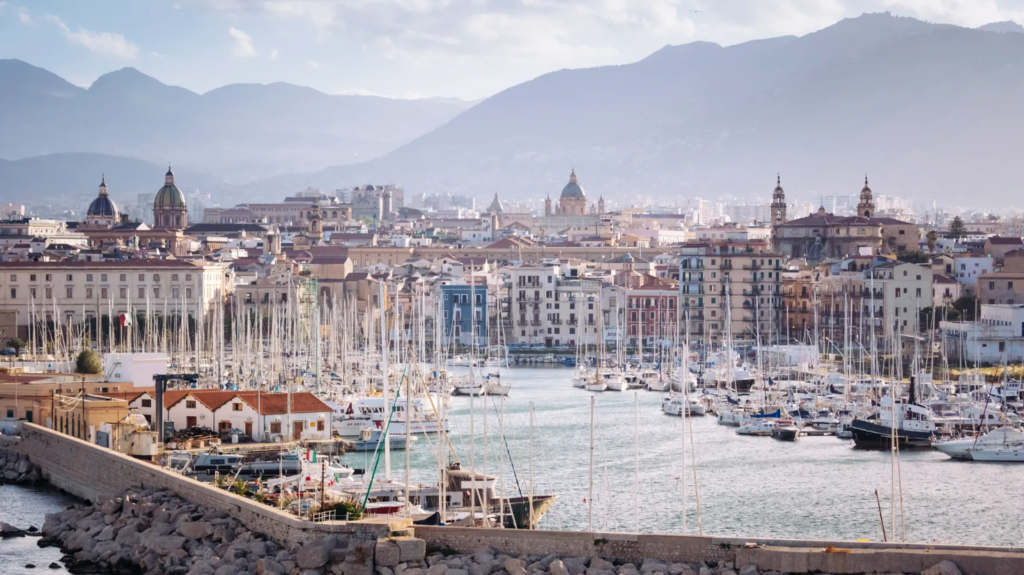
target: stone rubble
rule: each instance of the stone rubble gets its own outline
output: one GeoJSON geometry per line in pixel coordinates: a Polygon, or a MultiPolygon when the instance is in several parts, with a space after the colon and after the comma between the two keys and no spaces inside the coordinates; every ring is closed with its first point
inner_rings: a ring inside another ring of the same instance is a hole
{"type": "Polygon", "coordinates": [[[131,489],[120,497],[95,505],[73,505],[61,512],[46,515],[40,545],[57,545],[66,553],[65,560],[71,570],[107,573],[143,573],[149,575],[236,575],[246,573],[266,575],[373,575],[374,541],[343,541],[333,536],[290,550],[259,533],[252,532],[228,514],[185,501],[167,490],[131,489]]]}
{"type": "Polygon", "coordinates": [[[30,484],[42,480],[42,475],[40,469],[36,466],[32,464],[27,456],[8,449],[0,448],[0,484],[6,483],[23,484],[30,484]]]}

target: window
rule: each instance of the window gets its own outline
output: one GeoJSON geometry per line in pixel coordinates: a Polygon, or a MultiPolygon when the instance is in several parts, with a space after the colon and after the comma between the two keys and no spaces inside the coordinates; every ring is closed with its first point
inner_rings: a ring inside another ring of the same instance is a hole
{"type": "Polygon", "coordinates": [[[188,299],[192,298],[192,288],[186,288],[186,298],[188,299]]]}
{"type": "Polygon", "coordinates": [[[155,281],[159,281],[160,279],[160,275],[158,274],[154,274],[153,276],[153,280],[155,281]]]}
{"type": "Polygon", "coordinates": [[[178,274],[172,274],[171,279],[173,281],[178,281],[179,279],[178,274]]]}
{"type": "Polygon", "coordinates": [[[140,273],[138,276],[138,280],[141,281],[145,281],[145,275],[140,273]]]}
{"type": "Polygon", "coordinates": [[[150,399],[142,399],[141,402],[141,407],[147,408],[152,407],[152,400],[150,399]]]}
{"type": "Polygon", "coordinates": [[[278,422],[272,422],[270,425],[270,433],[275,434],[280,434],[281,432],[281,422],[277,421],[278,422]]]}
{"type": "Polygon", "coordinates": [[[89,287],[87,288],[86,289],[86,298],[90,299],[93,298],[93,288],[89,287]]]}
{"type": "Polygon", "coordinates": [[[104,282],[108,281],[107,274],[101,274],[101,278],[100,281],[104,282]]]}
{"type": "Polygon", "coordinates": [[[1008,282],[1007,283],[1007,288],[1009,289],[1013,289],[1013,283],[1014,282],[1010,281],[1008,282]]]}
{"type": "Polygon", "coordinates": [[[17,281],[17,275],[15,274],[11,274],[10,277],[10,281],[13,282],[17,281]]]}
{"type": "Polygon", "coordinates": [[[12,409],[7,409],[7,418],[12,419],[15,417],[15,411],[12,409]]]}
{"type": "MultiPolygon", "coordinates": [[[[154,297],[159,299],[160,295],[160,288],[158,287],[154,287],[154,297]]],[[[247,294],[248,297],[251,298],[251,294],[247,294]]]]}
{"type": "Polygon", "coordinates": [[[237,402],[232,404],[232,410],[238,412],[242,411],[243,407],[242,403],[237,403],[237,402]]]}
{"type": "Polygon", "coordinates": [[[52,281],[52,274],[45,274],[45,281],[52,281]]]}
{"type": "Polygon", "coordinates": [[[178,288],[173,288],[172,291],[172,297],[176,299],[180,298],[180,293],[178,288]]]}
{"type": "Polygon", "coordinates": [[[995,283],[994,281],[990,281],[989,284],[989,289],[995,289],[995,283]]]}
{"type": "Polygon", "coordinates": [[[324,420],[321,419],[316,422],[316,427],[317,431],[324,431],[325,429],[325,424],[324,420]]]}
{"type": "Polygon", "coordinates": [[[189,409],[195,409],[196,407],[197,402],[194,400],[187,400],[186,403],[186,408],[189,409]]]}
{"type": "Polygon", "coordinates": [[[30,274],[30,281],[35,282],[37,278],[36,279],[36,274],[30,274]]]}
{"type": "Polygon", "coordinates": [[[52,288],[46,286],[45,291],[45,295],[46,299],[52,299],[53,295],[52,294],[52,288]]]}
{"type": "Polygon", "coordinates": [[[71,287],[67,287],[66,290],[66,298],[71,299],[73,296],[73,288],[71,287]]]}
{"type": "Polygon", "coordinates": [[[67,274],[66,277],[66,281],[69,281],[67,282],[73,281],[73,275],[71,274],[67,274]]]}
{"type": "Polygon", "coordinates": [[[123,287],[119,287],[119,296],[122,300],[127,298],[127,288],[123,287]]]}
{"type": "Polygon", "coordinates": [[[126,276],[126,274],[120,274],[120,281],[124,282],[127,281],[126,276]]]}
{"type": "Polygon", "coordinates": [[[191,281],[192,279],[192,275],[190,274],[186,274],[185,276],[185,280],[187,281],[191,281]]]}
{"type": "Polygon", "coordinates": [[[88,282],[92,282],[93,280],[93,274],[87,274],[87,276],[86,277],[88,282]]]}
{"type": "Polygon", "coordinates": [[[11,288],[10,291],[10,296],[13,300],[14,299],[18,296],[16,295],[17,293],[16,288],[11,288]]]}

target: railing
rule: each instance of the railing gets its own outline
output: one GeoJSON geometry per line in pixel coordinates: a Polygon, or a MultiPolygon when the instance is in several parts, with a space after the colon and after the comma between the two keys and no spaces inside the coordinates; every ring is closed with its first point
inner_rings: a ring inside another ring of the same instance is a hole
{"type": "Polygon", "coordinates": [[[538,320],[531,320],[529,324],[529,325],[534,326],[538,326],[542,323],[538,320]]]}
{"type": "Polygon", "coordinates": [[[312,519],[314,523],[322,523],[326,522],[335,521],[336,517],[336,511],[332,509],[328,511],[320,512],[313,514],[312,519]]]}

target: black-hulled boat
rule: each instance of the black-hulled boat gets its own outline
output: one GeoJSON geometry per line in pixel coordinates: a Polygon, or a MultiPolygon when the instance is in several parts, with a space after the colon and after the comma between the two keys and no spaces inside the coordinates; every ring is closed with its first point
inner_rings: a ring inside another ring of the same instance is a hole
{"type": "Polygon", "coordinates": [[[772,431],[771,437],[783,441],[797,441],[801,435],[801,431],[794,423],[793,419],[782,419],[777,422],[775,427],[772,431]]]}

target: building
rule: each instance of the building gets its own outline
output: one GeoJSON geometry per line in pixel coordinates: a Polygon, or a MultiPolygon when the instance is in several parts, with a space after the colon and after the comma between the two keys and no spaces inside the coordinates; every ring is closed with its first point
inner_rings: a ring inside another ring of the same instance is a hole
{"type": "Polygon", "coordinates": [[[565,186],[562,191],[558,201],[552,211],[551,201],[549,196],[545,202],[545,216],[580,216],[587,215],[587,202],[584,190],[578,183],[577,178],[573,169],[570,174],[569,181],[565,186]]]}
{"type": "Polygon", "coordinates": [[[157,193],[153,203],[154,229],[161,230],[184,230],[188,224],[187,215],[188,211],[184,195],[176,185],[174,175],[170,167],[165,175],[165,184],[157,193]]]}
{"type": "Polygon", "coordinates": [[[103,229],[110,229],[121,222],[121,217],[116,205],[110,198],[108,194],[108,189],[105,183],[105,175],[100,181],[98,197],[93,200],[87,209],[84,227],[103,229]]]}
{"type": "Polygon", "coordinates": [[[882,307],[872,316],[882,322],[884,335],[889,339],[897,334],[912,335],[920,334],[919,311],[932,306],[933,298],[932,292],[933,274],[931,266],[897,261],[874,266],[867,273],[867,288],[878,290],[882,295],[882,307]]]}
{"type": "MultiPolygon", "coordinates": [[[[310,392],[266,393],[259,391],[193,390],[169,390],[164,393],[164,421],[173,423],[175,430],[196,427],[207,427],[219,433],[235,429],[243,431],[245,435],[259,442],[311,440],[331,439],[331,425],[332,409],[310,392]]],[[[137,394],[128,404],[149,421],[155,417],[155,394],[149,390],[137,390],[137,394]]]]}
{"type": "Polygon", "coordinates": [[[935,274],[933,271],[933,296],[932,305],[937,308],[949,306],[955,301],[961,297],[963,284],[943,274],[935,274]]]}
{"type": "Polygon", "coordinates": [[[940,326],[947,355],[952,358],[973,362],[992,364],[1017,363],[1024,361],[1024,305],[982,304],[980,308],[980,319],[975,322],[941,322],[940,326]]]}
{"type": "Polygon", "coordinates": [[[979,304],[998,305],[996,304],[1013,305],[1024,303],[1024,272],[1002,272],[983,274],[978,277],[977,286],[979,304]]]}
{"type": "Polygon", "coordinates": [[[952,264],[956,280],[963,284],[973,286],[977,284],[978,278],[983,275],[992,273],[995,271],[993,258],[987,256],[979,257],[968,256],[967,255],[955,257],[952,264]]]}
{"type": "Polygon", "coordinates": [[[213,310],[233,289],[233,279],[227,263],[201,261],[142,259],[125,259],[108,261],[0,262],[0,316],[8,313],[13,324],[8,332],[26,338],[31,320],[72,324],[118,314],[164,313],[193,316],[213,310]]]}
{"type": "Polygon", "coordinates": [[[1024,240],[1020,237],[1002,237],[997,236],[988,238],[985,242],[984,252],[988,257],[1001,259],[1005,257],[1008,252],[1021,249],[1024,249],[1024,240]]]}
{"type": "MultiPolygon", "coordinates": [[[[828,258],[841,258],[853,255],[866,255],[878,253],[894,253],[919,249],[920,231],[916,224],[889,218],[876,217],[871,191],[866,178],[855,216],[838,216],[825,210],[824,206],[808,216],[774,224],[775,250],[784,255],[816,262],[828,258]]],[[[781,197],[777,205],[784,205],[781,197]]]]}
{"type": "Polygon", "coordinates": [[[734,341],[759,339],[764,341],[780,328],[782,303],[782,274],[785,269],[780,255],[772,253],[736,253],[723,255],[707,255],[702,257],[701,272],[703,278],[702,295],[698,297],[698,307],[704,310],[703,329],[704,339],[715,344],[723,344],[728,333],[734,341]]]}
{"type": "Polygon", "coordinates": [[[508,268],[510,283],[509,293],[510,307],[509,313],[513,319],[513,329],[509,342],[524,344],[543,344],[547,347],[560,346],[569,341],[569,330],[562,320],[569,316],[571,302],[575,308],[575,302],[562,301],[565,296],[557,290],[558,281],[563,275],[561,267],[557,265],[538,265],[508,268]]]}
{"type": "Polygon", "coordinates": [[[489,341],[489,319],[488,315],[489,291],[485,281],[468,284],[449,284],[440,286],[442,302],[442,321],[445,346],[456,345],[469,346],[473,345],[486,346],[489,341]]]}

